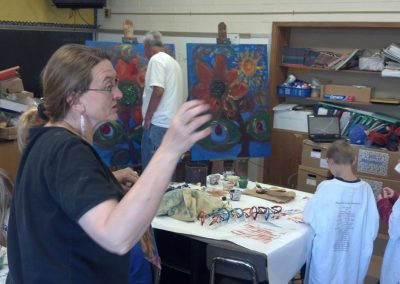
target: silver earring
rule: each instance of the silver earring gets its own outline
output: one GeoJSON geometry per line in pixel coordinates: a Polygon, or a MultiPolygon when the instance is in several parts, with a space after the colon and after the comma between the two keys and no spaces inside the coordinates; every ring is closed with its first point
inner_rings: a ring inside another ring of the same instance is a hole
{"type": "Polygon", "coordinates": [[[85,119],[83,114],[81,114],[80,117],[80,131],[82,136],[83,136],[86,130],[85,119]]]}

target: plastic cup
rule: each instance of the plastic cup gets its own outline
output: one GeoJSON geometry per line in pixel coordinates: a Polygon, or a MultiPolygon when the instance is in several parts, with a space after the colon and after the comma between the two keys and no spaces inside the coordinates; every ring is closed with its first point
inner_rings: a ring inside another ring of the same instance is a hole
{"type": "Polygon", "coordinates": [[[248,178],[245,176],[240,176],[238,183],[239,183],[239,188],[243,188],[241,189],[247,188],[248,182],[248,178]]]}

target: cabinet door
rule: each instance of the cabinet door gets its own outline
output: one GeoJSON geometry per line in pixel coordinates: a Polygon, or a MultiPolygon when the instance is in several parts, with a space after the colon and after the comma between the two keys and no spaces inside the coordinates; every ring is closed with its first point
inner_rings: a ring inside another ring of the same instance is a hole
{"type": "Polygon", "coordinates": [[[4,169],[14,180],[16,175],[18,166],[19,165],[20,155],[16,141],[3,141],[1,142],[0,143],[0,168],[4,169]]]}
{"type": "Polygon", "coordinates": [[[264,168],[264,182],[270,184],[282,186],[290,188],[296,188],[297,184],[297,177],[298,167],[301,163],[301,159],[303,140],[308,137],[307,133],[276,129],[273,129],[271,141],[272,145],[272,153],[271,157],[265,159],[264,168]]]}

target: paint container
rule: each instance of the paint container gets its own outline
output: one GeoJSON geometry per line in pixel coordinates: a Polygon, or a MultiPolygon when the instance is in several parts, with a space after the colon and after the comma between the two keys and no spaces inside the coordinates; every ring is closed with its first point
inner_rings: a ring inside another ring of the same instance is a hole
{"type": "Polygon", "coordinates": [[[239,201],[241,197],[241,191],[238,189],[234,189],[230,190],[230,199],[233,201],[239,201]]]}
{"type": "Polygon", "coordinates": [[[245,189],[245,187],[246,189],[248,184],[248,180],[247,176],[240,176],[239,178],[238,185],[239,183],[239,188],[245,189]]]}
{"type": "Polygon", "coordinates": [[[189,163],[185,165],[185,182],[194,184],[199,183],[202,185],[206,186],[207,176],[208,167],[206,164],[198,163],[189,163]]]}

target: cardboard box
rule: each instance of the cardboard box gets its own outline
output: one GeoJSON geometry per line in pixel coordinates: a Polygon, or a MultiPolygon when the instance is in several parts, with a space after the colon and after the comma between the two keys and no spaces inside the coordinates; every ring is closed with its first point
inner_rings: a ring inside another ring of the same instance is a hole
{"type": "MultiPolygon", "coordinates": [[[[394,180],[384,179],[376,177],[372,177],[364,176],[359,175],[358,177],[363,180],[367,182],[371,187],[377,200],[377,196],[381,193],[381,190],[385,187],[389,187],[398,192],[400,192],[400,181],[398,180],[394,180]]],[[[382,234],[388,234],[388,228],[386,224],[380,219],[379,232],[382,234]]]]}
{"type": "MultiPolygon", "coordinates": [[[[359,175],[366,176],[370,176],[388,179],[393,179],[395,180],[400,178],[400,176],[394,169],[400,157],[399,152],[392,152],[385,149],[375,148],[371,148],[353,145],[356,156],[356,162],[353,168],[354,172],[358,177],[359,175]]],[[[330,143],[315,143],[309,140],[304,140],[303,143],[302,160],[301,162],[303,166],[314,167],[312,168],[328,169],[328,166],[326,157],[326,153],[330,143]]]]}
{"type": "Polygon", "coordinates": [[[354,168],[355,174],[358,176],[372,176],[381,178],[397,180],[400,176],[394,169],[400,157],[399,152],[394,152],[383,149],[373,148],[361,147],[353,146],[356,150],[356,164],[354,168]]]}
{"type": "Polygon", "coordinates": [[[13,94],[17,99],[22,100],[26,100],[28,98],[33,98],[34,96],[34,94],[32,92],[26,91],[25,90],[20,92],[14,93],[13,94]]]}
{"type": "Polygon", "coordinates": [[[14,180],[15,178],[20,158],[20,153],[18,149],[17,142],[15,141],[0,141],[0,168],[3,168],[14,180]]]}
{"type": "Polygon", "coordinates": [[[281,104],[273,107],[274,113],[273,124],[273,128],[289,130],[308,133],[308,125],[307,116],[313,113],[311,111],[297,110],[291,110],[297,105],[293,104],[281,104]]]}
{"type": "Polygon", "coordinates": [[[301,164],[308,167],[324,169],[328,169],[328,165],[326,157],[326,153],[330,143],[317,143],[313,142],[310,140],[304,140],[303,142],[303,146],[301,164]]]}
{"type": "Polygon", "coordinates": [[[22,80],[18,77],[14,77],[9,79],[0,81],[0,90],[7,93],[15,93],[22,92],[24,89],[22,80]]]}
{"type": "Polygon", "coordinates": [[[17,128],[15,127],[8,127],[4,128],[0,128],[0,139],[10,140],[14,140],[17,139],[17,128]]]}
{"type": "Polygon", "coordinates": [[[329,170],[317,168],[307,167],[308,166],[299,165],[298,171],[297,190],[305,191],[306,192],[311,193],[315,193],[316,189],[320,182],[330,178],[332,176],[329,170]]]}
{"type": "Polygon", "coordinates": [[[360,86],[338,85],[331,85],[327,84],[329,85],[322,85],[320,95],[321,93],[321,98],[322,100],[324,95],[349,96],[353,96],[354,98],[354,102],[359,102],[368,103],[373,95],[373,91],[374,91],[373,87],[364,86],[360,86]]]}

